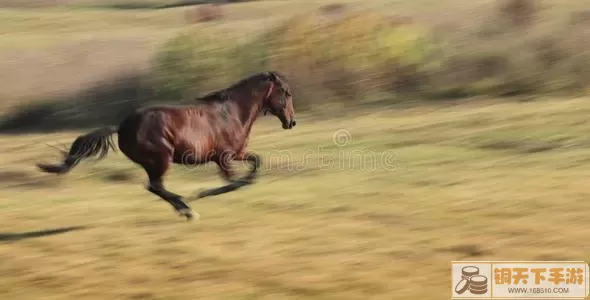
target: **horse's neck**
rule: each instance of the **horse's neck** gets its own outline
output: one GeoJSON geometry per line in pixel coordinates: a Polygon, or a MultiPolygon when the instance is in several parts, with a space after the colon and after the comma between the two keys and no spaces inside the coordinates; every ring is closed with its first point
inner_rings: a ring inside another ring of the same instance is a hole
{"type": "Polygon", "coordinates": [[[251,101],[246,104],[238,104],[238,109],[240,110],[239,115],[239,119],[245,131],[246,138],[250,134],[252,127],[258,116],[260,112],[262,105],[261,101],[251,101]]]}

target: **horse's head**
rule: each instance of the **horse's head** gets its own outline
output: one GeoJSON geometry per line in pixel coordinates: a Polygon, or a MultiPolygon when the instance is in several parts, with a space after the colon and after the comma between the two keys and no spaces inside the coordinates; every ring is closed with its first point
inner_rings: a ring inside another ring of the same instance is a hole
{"type": "Polygon", "coordinates": [[[285,78],[276,72],[268,72],[268,78],[269,84],[263,103],[262,109],[265,116],[267,112],[269,112],[279,118],[282,124],[283,129],[292,129],[296,124],[291,90],[285,78]]]}

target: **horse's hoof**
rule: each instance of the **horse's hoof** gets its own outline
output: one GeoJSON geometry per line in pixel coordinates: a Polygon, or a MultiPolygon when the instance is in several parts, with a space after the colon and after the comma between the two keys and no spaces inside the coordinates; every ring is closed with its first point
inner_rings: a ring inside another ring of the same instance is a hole
{"type": "Polygon", "coordinates": [[[178,212],[179,216],[184,217],[188,220],[186,221],[190,221],[196,218],[197,219],[199,219],[199,214],[189,209],[180,209],[182,210],[178,210],[178,212]]]}

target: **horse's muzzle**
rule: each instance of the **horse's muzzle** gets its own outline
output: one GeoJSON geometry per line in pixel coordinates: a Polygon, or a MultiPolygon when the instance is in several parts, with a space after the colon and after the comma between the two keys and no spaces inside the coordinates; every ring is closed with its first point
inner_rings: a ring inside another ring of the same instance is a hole
{"type": "Polygon", "coordinates": [[[296,121],[292,120],[293,121],[283,123],[283,129],[291,129],[296,125],[296,121]]]}

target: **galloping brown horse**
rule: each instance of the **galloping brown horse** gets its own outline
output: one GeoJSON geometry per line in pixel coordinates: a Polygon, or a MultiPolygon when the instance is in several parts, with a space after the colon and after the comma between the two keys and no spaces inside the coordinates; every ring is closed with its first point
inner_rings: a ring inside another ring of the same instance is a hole
{"type": "Polygon", "coordinates": [[[235,190],[242,186],[253,183],[262,160],[257,154],[246,151],[248,138],[252,127],[260,112],[270,112],[281,121],[283,129],[291,129],[296,125],[291,91],[285,77],[276,72],[257,73],[242,80],[228,88],[214,92],[197,99],[203,103],[195,105],[177,106],[153,106],[137,110],[122,121],[118,127],[105,127],[78,137],[72,144],[62,163],[58,165],[44,164],[36,164],[43,172],[66,174],[83,159],[96,156],[100,159],[106,155],[110,148],[115,149],[112,139],[112,134],[117,133],[119,148],[130,160],[142,166],[147,173],[149,180],[148,190],[170,203],[179,215],[191,220],[193,216],[193,211],[181,196],[166,190],[163,184],[163,178],[171,164],[192,165],[215,162],[218,166],[222,176],[229,184],[223,187],[204,191],[199,194],[199,198],[220,194],[235,190]],[[235,180],[231,165],[231,160],[246,161],[252,165],[250,171],[243,179],[235,180]]]}

